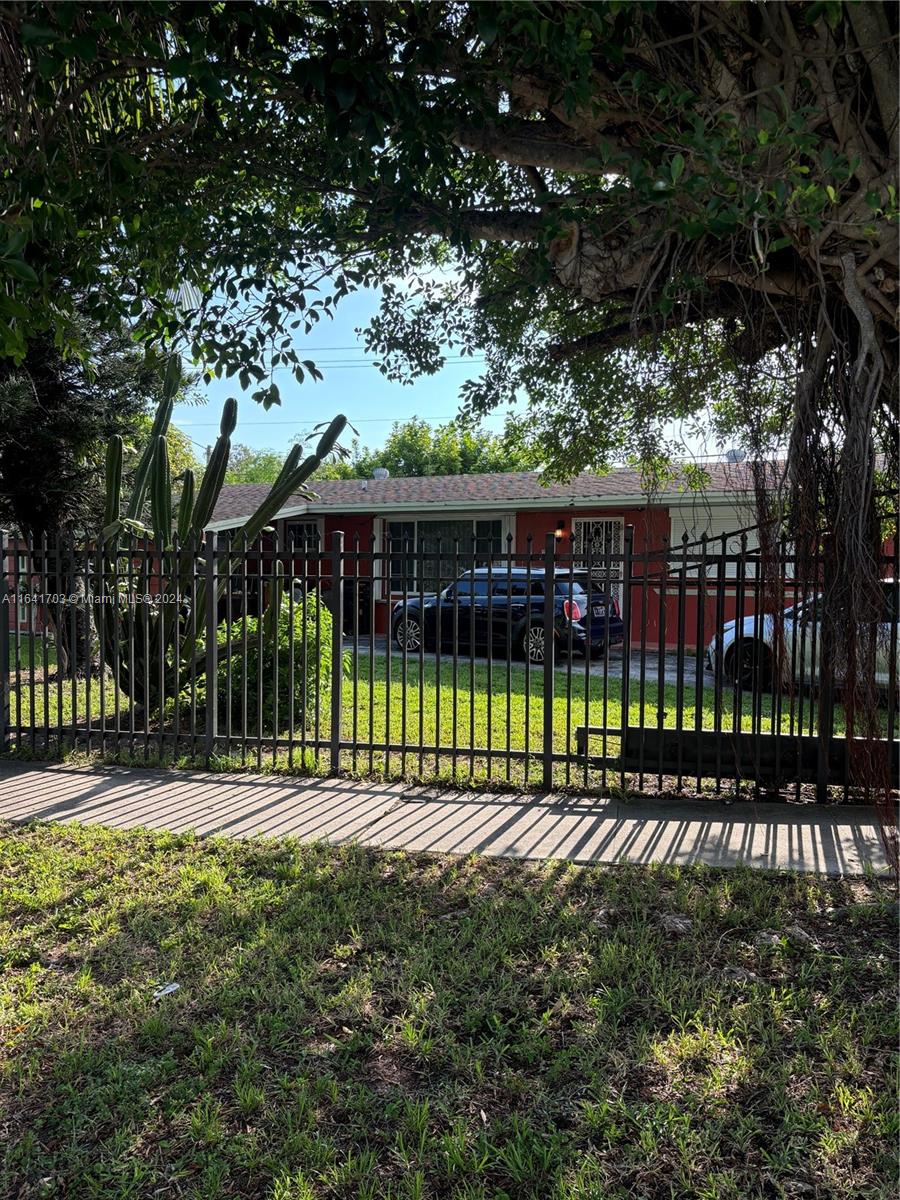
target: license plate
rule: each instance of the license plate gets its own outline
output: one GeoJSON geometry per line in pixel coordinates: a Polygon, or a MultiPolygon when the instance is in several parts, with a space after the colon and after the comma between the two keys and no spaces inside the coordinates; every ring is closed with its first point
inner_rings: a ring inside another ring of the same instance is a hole
{"type": "Polygon", "coordinates": [[[605,605],[599,604],[594,604],[592,607],[592,613],[594,617],[598,617],[605,616],[606,609],[605,605]]]}

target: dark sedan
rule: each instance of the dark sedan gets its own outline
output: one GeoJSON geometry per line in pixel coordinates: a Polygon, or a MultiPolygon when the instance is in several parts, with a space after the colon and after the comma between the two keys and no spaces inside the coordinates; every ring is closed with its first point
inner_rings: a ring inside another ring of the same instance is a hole
{"type": "MultiPolygon", "coordinates": [[[[544,569],[482,568],[467,572],[440,593],[412,594],[394,605],[390,632],[398,648],[409,653],[435,648],[501,651],[527,657],[533,664],[545,661],[545,635],[544,614],[546,581],[544,569]]],[[[589,597],[580,578],[562,572],[555,577],[553,603],[556,646],[559,651],[596,655],[604,652],[606,645],[622,644],[623,628],[616,602],[604,592],[592,590],[589,597]]]]}

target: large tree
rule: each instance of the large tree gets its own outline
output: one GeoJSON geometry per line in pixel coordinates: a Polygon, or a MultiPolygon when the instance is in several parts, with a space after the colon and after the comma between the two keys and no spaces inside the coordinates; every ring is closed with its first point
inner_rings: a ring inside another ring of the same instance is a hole
{"type": "Polygon", "coordinates": [[[435,370],[448,343],[486,349],[488,369],[466,398],[480,409],[524,386],[558,445],[558,409],[577,400],[560,458],[567,468],[614,451],[666,414],[688,415],[712,395],[746,389],[745,368],[780,350],[796,390],[793,452],[798,463],[813,431],[837,421],[848,466],[860,467],[874,423],[886,416],[897,371],[896,8],[882,3],[515,3],[133,5],[12,3],[0,13],[9,196],[5,206],[8,351],[19,354],[36,327],[72,334],[57,292],[60,275],[89,282],[96,312],[129,317],[149,337],[191,328],[196,353],[214,369],[235,372],[267,403],[278,400],[270,369],[290,364],[302,378],[316,368],[286,339],[292,320],[310,326],[362,281],[385,284],[385,308],[368,332],[388,371],[403,376],[435,370]],[[397,289],[397,275],[420,284],[397,289]]]}
{"type": "MultiPolygon", "coordinates": [[[[150,434],[152,413],[159,402],[165,363],[152,353],[147,355],[135,345],[127,330],[109,331],[81,320],[80,329],[91,351],[89,364],[63,355],[47,336],[33,336],[21,365],[0,364],[0,524],[39,541],[44,537],[53,540],[63,532],[96,527],[104,506],[104,463],[108,438],[121,435],[126,445],[126,477],[132,469],[150,434]]],[[[196,463],[188,440],[180,430],[170,430],[170,448],[175,474],[196,463]]]]}
{"type": "Polygon", "coordinates": [[[485,349],[488,368],[464,398],[477,411],[525,389],[563,470],[606,459],[628,445],[653,452],[652,432],[669,416],[690,417],[712,398],[745,420],[751,445],[775,436],[788,447],[787,511],[801,549],[812,545],[824,516],[832,633],[842,639],[841,614],[871,615],[877,569],[876,460],[881,449],[893,488],[897,477],[897,7],[882,2],[562,2],[340,4],[288,2],[273,4],[6,4],[0,12],[1,99],[6,145],[6,280],[7,352],[20,356],[36,331],[69,339],[68,314],[58,301],[60,279],[90,283],[96,316],[130,317],[145,337],[165,337],[189,329],[194,353],[216,371],[234,373],[267,406],[279,398],[270,372],[288,364],[300,378],[319,373],[292,340],[292,323],[308,330],[356,285],[380,284],[385,305],[366,335],[388,372],[403,377],[437,370],[446,345],[485,349]]]}

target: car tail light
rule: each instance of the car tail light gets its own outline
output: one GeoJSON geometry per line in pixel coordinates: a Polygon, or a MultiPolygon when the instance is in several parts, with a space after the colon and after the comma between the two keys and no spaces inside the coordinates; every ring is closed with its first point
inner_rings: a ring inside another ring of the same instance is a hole
{"type": "Polygon", "coordinates": [[[563,605],[563,611],[566,618],[572,621],[580,621],[582,614],[577,601],[565,599],[563,605]]]}
{"type": "Polygon", "coordinates": [[[618,599],[612,597],[610,602],[613,615],[618,618],[621,614],[620,605],[618,599]]]}

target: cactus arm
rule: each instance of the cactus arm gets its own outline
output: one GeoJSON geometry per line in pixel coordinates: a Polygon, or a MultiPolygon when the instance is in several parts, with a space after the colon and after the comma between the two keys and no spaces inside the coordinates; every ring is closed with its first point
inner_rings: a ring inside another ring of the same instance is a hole
{"type": "Polygon", "coordinates": [[[182,363],[180,355],[176,353],[171,353],[167,361],[163,382],[162,393],[165,400],[174,400],[180,386],[182,378],[182,363]]]}
{"type": "Polygon", "coordinates": [[[149,439],[137,467],[131,496],[126,513],[127,518],[138,519],[143,509],[151,470],[156,441],[160,436],[165,437],[171,420],[175,397],[181,384],[182,374],[182,363],[179,354],[172,353],[167,360],[162,387],[162,398],[156,412],[149,439]]]}
{"type": "Polygon", "coordinates": [[[183,484],[181,494],[178,503],[177,532],[180,543],[185,543],[190,533],[195,491],[195,474],[189,467],[183,474],[183,484]]]}
{"type": "Polygon", "coordinates": [[[232,397],[228,397],[225,402],[220,421],[220,435],[230,438],[236,429],[238,411],[237,406],[237,401],[232,397]]]}
{"type": "Polygon", "coordinates": [[[284,589],[284,563],[280,560],[275,560],[275,571],[270,595],[263,619],[264,636],[273,638],[277,637],[282,600],[284,589]]]}
{"type": "Polygon", "coordinates": [[[125,515],[130,519],[139,519],[144,506],[157,439],[166,435],[171,418],[173,407],[173,400],[164,398],[161,402],[156,414],[149,439],[136,469],[132,493],[125,515]]]}
{"type": "Polygon", "coordinates": [[[347,419],[344,415],[340,414],[332,420],[320,439],[314,456],[319,460],[319,465],[331,453],[341,434],[348,424],[347,419]]]}
{"type": "Polygon", "coordinates": [[[266,498],[238,532],[238,537],[245,536],[249,542],[255,539],[266,525],[272,520],[290,497],[299,490],[318,468],[331,451],[347,423],[347,418],[340,414],[331,423],[319,442],[315,453],[299,465],[295,465],[299,456],[299,447],[293,448],[278,478],[266,498]]]}
{"type": "Polygon", "coordinates": [[[154,540],[158,551],[163,552],[169,545],[171,540],[172,524],[171,499],[171,481],[166,438],[162,436],[157,439],[150,475],[150,495],[152,524],[154,540]]]}
{"type": "Polygon", "coordinates": [[[123,449],[123,440],[120,435],[115,435],[110,438],[107,446],[105,475],[106,483],[105,506],[103,524],[104,529],[112,525],[120,519],[123,449]]]}
{"type": "Polygon", "coordinates": [[[191,527],[198,536],[202,534],[211,518],[223,484],[229,461],[231,444],[228,436],[222,433],[217,440],[207,465],[195,500],[191,523],[191,527]]]}

